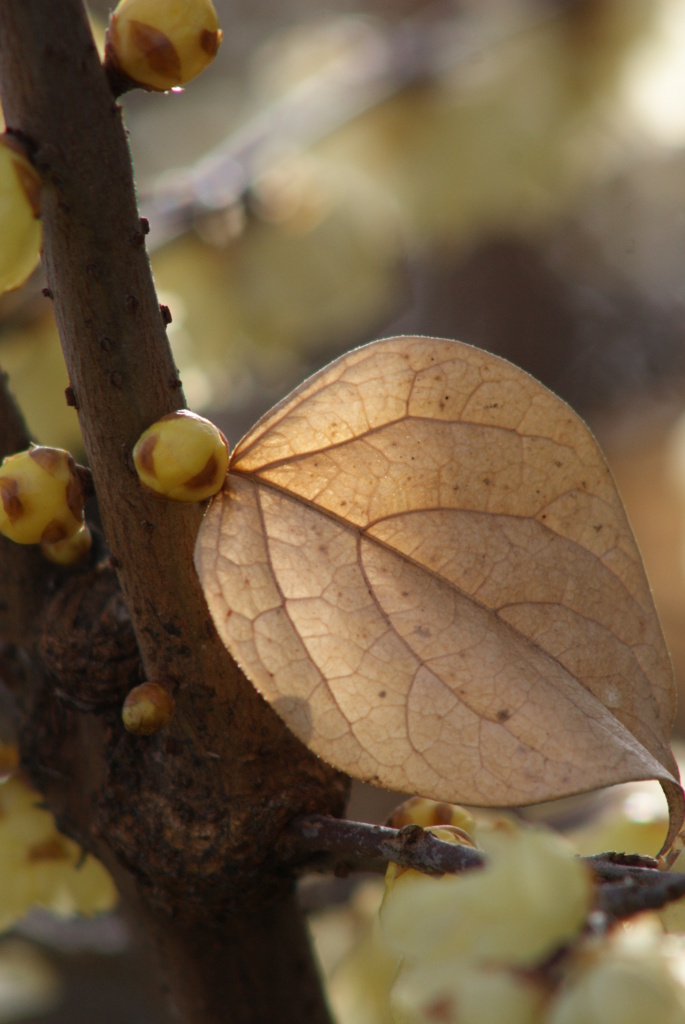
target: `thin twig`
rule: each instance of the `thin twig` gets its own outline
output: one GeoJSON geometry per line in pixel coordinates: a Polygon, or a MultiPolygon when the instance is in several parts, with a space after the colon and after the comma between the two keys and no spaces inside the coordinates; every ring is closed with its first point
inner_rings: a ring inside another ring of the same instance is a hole
{"type": "MultiPolygon", "coordinates": [[[[524,17],[519,12],[512,24],[471,19],[462,12],[445,14],[440,0],[432,8],[388,25],[359,25],[355,40],[335,58],[260,111],[192,164],[164,173],[140,186],[140,214],[149,223],[148,251],[152,252],[173,241],[206,217],[248,206],[259,176],[278,162],[281,154],[305,150],[330,137],[346,125],[410,87],[434,81],[447,72],[508,41],[560,16],[560,4],[524,17]]],[[[43,277],[37,273],[12,305],[12,317],[25,317],[39,298],[43,277]]],[[[122,94],[118,85],[114,94],[122,94]]]]}
{"type": "Polygon", "coordinates": [[[649,879],[645,876],[637,885],[632,877],[622,882],[609,882],[600,886],[597,895],[597,908],[603,911],[613,918],[622,919],[647,910],[656,910],[685,895],[685,874],[670,873],[651,869],[644,869],[651,872],[649,879]]]}
{"type": "Polygon", "coordinates": [[[409,825],[399,830],[383,826],[326,817],[321,815],[307,815],[296,818],[288,824],[281,837],[284,859],[297,860],[301,871],[333,871],[339,875],[352,871],[383,871],[390,861],[405,867],[413,867],[432,876],[456,872],[484,865],[483,854],[471,847],[444,842],[418,825],[409,825]]]}
{"type": "Polygon", "coordinates": [[[432,7],[388,25],[358,25],[354,40],[320,70],[315,71],[225,139],[192,166],[162,176],[158,184],[142,192],[141,211],[151,225],[150,246],[155,249],[188,230],[198,218],[245,203],[259,175],[283,154],[310,148],[355,119],[413,85],[430,82],[490,50],[559,17],[559,9],[536,10],[525,17],[519,11],[513,21],[469,18],[463,11],[446,16],[440,0],[432,7]]]}
{"type": "MultiPolygon", "coordinates": [[[[340,876],[355,871],[383,872],[390,862],[434,876],[460,872],[485,865],[486,860],[482,852],[473,848],[444,841],[417,825],[410,825],[398,830],[389,827],[331,818],[319,815],[306,815],[291,821],[280,838],[284,857],[297,863],[300,871],[332,871],[340,876]]],[[[685,874],[669,873],[659,870],[653,858],[608,852],[581,858],[592,871],[598,883],[597,907],[614,917],[626,917],[641,910],[656,909],[685,894],[685,874]]]]}

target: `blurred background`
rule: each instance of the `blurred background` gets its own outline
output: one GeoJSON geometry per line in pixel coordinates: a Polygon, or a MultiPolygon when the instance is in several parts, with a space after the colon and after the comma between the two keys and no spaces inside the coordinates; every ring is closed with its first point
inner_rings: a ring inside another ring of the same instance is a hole
{"type": "MultiPolygon", "coordinates": [[[[233,444],[265,410],[314,370],[350,347],[384,336],[413,333],[456,338],[491,350],[522,366],[569,402],[590,424],[608,456],[645,560],[681,692],[685,685],[685,0],[239,0],[215,0],[225,39],[211,68],[179,94],[130,93],[122,98],[157,287],[173,318],[169,332],[190,407],[217,421],[233,444]]],[[[125,923],[115,915],[76,924],[35,912],[0,944],[0,1021],[156,1021],[157,998],[125,923]],[[3,999],[2,962],[23,952],[48,981],[21,989],[46,995],[41,1005],[3,999]]],[[[64,403],[67,381],[52,316],[37,274],[23,289],[0,299],[0,359],[36,438],[82,455],[76,413],[64,403]]],[[[330,964],[340,957],[372,897],[362,887],[345,910],[318,927],[322,956],[330,964]]],[[[382,821],[398,798],[359,786],[349,816],[382,821]]],[[[649,793],[627,790],[625,819],[646,827],[663,813],[649,793]]],[[[305,885],[303,898],[312,908],[347,895],[347,888],[305,885]]],[[[91,4],[96,35],[104,35],[108,4],[91,4]]],[[[630,831],[613,843],[618,849],[637,839],[630,831]]],[[[676,729],[685,733],[685,698],[676,729]]]]}

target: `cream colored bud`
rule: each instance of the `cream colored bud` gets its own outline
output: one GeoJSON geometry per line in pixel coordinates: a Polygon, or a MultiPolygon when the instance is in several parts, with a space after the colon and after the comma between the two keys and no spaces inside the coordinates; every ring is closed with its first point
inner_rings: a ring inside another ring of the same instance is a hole
{"type": "Polygon", "coordinates": [[[175,703],[173,697],[164,684],[150,681],[142,684],[131,690],[125,699],[122,710],[122,718],[125,728],[130,732],[140,735],[150,735],[159,731],[167,725],[174,712],[175,703]]]}
{"type": "MultiPolygon", "coordinates": [[[[442,841],[448,843],[476,848],[476,845],[469,834],[462,828],[455,825],[435,825],[424,827],[424,832],[429,832],[442,841]]],[[[391,861],[386,869],[385,880],[386,889],[392,887],[398,879],[405,874],[414,875],[419,882],[427,876],[423,873],[413,868],[408,868],[391,861]]]]}
{"type": "Polygon", "coordinates": [[[543,980],[464,958],[452,960],[422,961],[414,964],[404,962],[389,995],[393,1020],[399,1024],[433,1024],[437,1021],[447,1024],[541,1024],[543,1006],[546,994],[543,980]]]}
{"type": "Polygon", "coordinates": [[[440,801],[436,801],[421,797],[412,797],[401,804],[394,810],[388,821],[388,826],[399,829],[409,824],[417,824],[424,828],[432,826],[447,825],[458,827],[471,835],[475,827],[475,820],[472,815],[461,806],[440,801]]]}
{"type": "Polygon", "coordinates": [[[84,524],[81,528],[69,535],[65,535],[55,539],[51,539],[49,531],[41,540],[41,549],[46,558],[55,564],[65,566],[76,564],[84,558],[90,550],[92,545],[92,536],[88,526],[84,524]]]}
{"type": "Polygon", "coordinates": [[[682,977],[682,950],[676,957],[667,937],[650,928],[641,928],[639,923],[633,926],[636,934],[618,932],[593,947],[590,943],[585,951],[581,948],[576,958],[576,965],[572,962],[560,991],[545,1017],[547,1024],[652,1024],[681,1024],[685,1019],[685,988],[682,977]]]}
{"type": "Polygon", "coordinates": [[[228,447],[224,435],[208,420],[184,409],[161,418],[143,433],[134,447],[133,458],[141,482],[156,493],[177,501],[196,502],[216,494],[223,486],[228,466],[228,447]]]}
{"type": "Polygon", "coordinates": [[[0,293],[19,287],[27,280],[39,261],[42,243],[42,228],[40,220],[40,205],[41,179],[27,158],[21,145],[15,137],[6,134],[0,137],[0,257],[0,293]]]}
{"type": "Polygon", "coordinates": [[[475,836],[487,859],[484,867],[435,878],[409,870],[391,879],[391,870],[380,914],[383,935],[391,950],[406,957],[445,958],[469,955],[496,963],[513,966],[531,966],[547,958],[580,933],[592,903],[593,885],[590,873],[557,836],[548,831],[521,826],[504,819],[492,827],[478,825],[475,836]]]}
{"type": "Polygon", "coordinates": [[[106,41],[106,63],[137,85],[149,90],[164,91],[183,85],[203,71],[214,59],[222,37],[216,13],[211,0],[121,0],[111,15],[106,41]]]}
{"type": "Polygon", "coordinates": [[[33,446],[27,450],[5,458],[0,467],[0,533],[19,544],[53,543],[80,530],[83,524],[84,493],[73,458],[64,450],[39,446],[33,446]]]}
{"type": "Polygon", "coordinates": [[[2,899],[0,903],[0,930],[5,932],[33,908],[43,907],[63,917],[78,913],[90,915],[112,909],[118,898],[112,879],[102,865],[70,839],[59,833],[51,813],[46,810],[41,795],[18,773],[0,785],[0,862],[2,866],[2,899]]]}

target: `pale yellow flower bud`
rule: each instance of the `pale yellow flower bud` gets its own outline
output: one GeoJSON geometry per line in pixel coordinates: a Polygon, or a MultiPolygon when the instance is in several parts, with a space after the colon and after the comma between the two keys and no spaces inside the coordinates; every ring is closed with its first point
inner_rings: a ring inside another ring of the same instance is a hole
{"type": "Polygon", "coordinates": [[[222,35],[215,10],[210,0],[121,0],[111,15],[106,44],[106,63],[134,83],[149,90],[164,91],[187,83],[209,65],[216,54],[222,35]]]}
{"type": "Polygon", "coordinates": [[[585,949],[581,947],[567,972],[566,980],[546,1016],[547,1024],[654,1024],[681,1024],[685,1019],[685,989],[682,978],[681,955],[650,921],[636,922],[625,934],[619,931],[598,943],[589,942],[585,949]]]}
{"type": "Polygon", "coordinates": [[[164,684],[150,681],[142,684],[131,690],[125,699],[122,710],[122,720],[127,731],[140,735],[151,735],[159,731],[167,725],[173,715],[175,704],[173,697],[164,684]]]}
{"type": "Polygon", "coordinates": [[[542,1009],[546,993],[540,980],[513,971],[479,963],[468,958],[452,960],[424,961],[402,965],[391,992],[390,1001],[393,1019],[398,1024],[433,1024],[437,1021],[447,1024],[538,1024],[542,1018],[542,1009]]]}
{"type": "Polygon", "coordinates": [[[5,458],[0,467],[0,533],[14,541],[23,544],[54,543],[77,532],[83,525],[84,493],[73,458],[64,450],[33,445],[29,450],[5,458]]]}
{"type": "MultiPolygon", "coordinates": [[[[455,825],[433,825],[425,827],[424,831],[432,834],[443,842],[475,848],[476,846],[471,837],[463,828],[455,825]]],[[[400,877],[406,874],[415,876],[419,884],[427,877],[424,873],[412,868],[408,868],[391,861],[386,869],[385,880],[386,889],[391,888],[400,877]]],[[[407,824],[417,824],[408,821],[407,824]]]]}
{"type": "Polygon", "coordinates": [[[21,286],[34,270],[39,260],[42,243],[42,228],[40,220],[40,203],[41,179],[25,155],[20,143],[12,136],[4,135],[0,137],[0,255],[0,293],[21,286]]]}
{"type": "Polygon", "coordinates": [[[228,449],[226,439],[214,424],[200,416],[184,410],[163,417],[144,432],[134,447],[133,458],[141,482],[156,493],[177,501],[196,502],[216,494],[223,486],[228,466],[228,449]]]}
{"type": "Polygon", "coordinates": [[[111,909],[117,903],[117,893],[111,878],[104,867],[91,856],[85,856],[84,852],[75,842],[58,832],[53,818],[43,805],[41,795],[18,773],[0,785],[0,931],[5,931],[35,906],[43,907],[58,915],[95,914],[111,909]]]}
{"type": "Polygon", "coordinates": [[[86,524],[72,534],[63,536],[57,539],[51,539],[49,534],[41,540],[41,549],[46,558],[55,564],[65,566],[76,564],[84,558],[90,550],[92,545],[92,535],[86,524]]]}
{"type": "Polygon", "coordinates": [[[557,836],[549,832],[518,825],[503,819],[494,826],[477,826],[476,837],[486,856],[486,866],[436,878],[409,871],[399,874],[391,866],[387,876],[388,884],[380,914],[383,935],[390,949],[405,957],[442,959],[468,955],[509,966],[529,966],[544,960],[580,933],[592,903],[593,885],[590,873],[557,836]]]}
{"type": "Polygon", "coordinates": [[[472,835],[476,823],[472,815],[461,806],[440,801],[436,801],[421,797],[412,797],[401,804],[394,810],[388,821],[388,826],[399,829],[409,824],[417,824],[424,828],[441,825],[448,825],[457,827],[472,835]]]}

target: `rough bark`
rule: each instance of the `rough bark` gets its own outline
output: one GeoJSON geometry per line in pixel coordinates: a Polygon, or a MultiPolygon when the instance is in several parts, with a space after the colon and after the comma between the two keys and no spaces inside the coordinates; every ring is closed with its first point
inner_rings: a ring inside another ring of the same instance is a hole
{"type": "MultiPolygon", "coordinates": [[[[230,659],[213,630],[192,564],[192,549],[203,509],[164,502],[144,493],[133,470],[130,448],[153,420],[184,405],[145,250],[145,228],[137,213],[130,160],[120,110],[109,91],[79,0],[6,0],[0,7],[0,91],[8,129],[24,139],[43,178],[44,266],[115,574],[106,565],[59,577],[70,587],[70,601],[51,594],[35,552],[4,544],[3,601],[11,603],[9,580],[21,562],[22,579],[32,579],[32,623],[44,622],[41,655],[22,676],[22,758],[64,829],[107,863],[125,895],[174,954],[174,1000],[194,1024],[271,1020],[273,1014],[256,1015],[257,997],[241,983],[270,961],[271,999],[280,1006],[279,1020],[327,1019],[304,936],[291,904],[292,877],[273,853],[276,838],[286,821],[303,812],[341,813],[348,781],[309,753],[283,726],[230,659]],[[142,678],[165,680],[175,694],[177,713],[164,732],[145,738],[125,733],[119,715],[122,691],[142,678]],[[119,585],[128,614],[115,611],[119,585]],[[113,677],[108,666],[115,654],[121,662],[113,677]],[[209,948],[212,969],[204,971],[209,948]],[[302,1005],[316,1007],[303,1016],[302,1005]]],[[[34,656],[33,630],[26,636],[0,605],[4,641],[26,643],[34,656]]]]}

